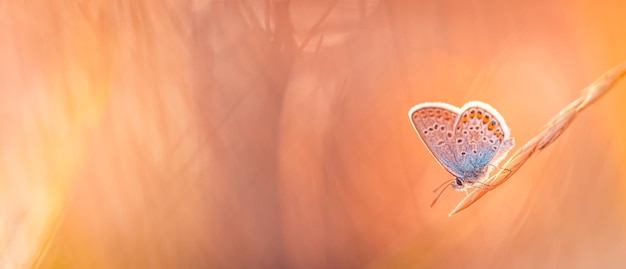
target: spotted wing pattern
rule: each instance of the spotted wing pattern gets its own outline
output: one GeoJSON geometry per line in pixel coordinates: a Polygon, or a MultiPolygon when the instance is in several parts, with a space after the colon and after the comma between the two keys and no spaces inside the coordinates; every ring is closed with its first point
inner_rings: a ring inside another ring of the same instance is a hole
{"type": "Polygon", "coordinates": [[[461,112],[454,124],[453,142],[455,151],[454,154],[459,157],[458,168],[464,179],[476,179],[482,176],[486,173],[488,164],[498,165],[496,164],[513,145],[513,139],[509,138],[510,132],[501,115],[495,109],[484,103],[475,101],[468,103],[461,108],[461,112]]]}
{"type": "Polygon", "coordinates": [[[417,133],[430,152],[440,164],[452,174],[456,176],[461,176],[458,166],[458,161],[455,155],[457,151],[456,146],[453,142],[454,134],[454,125],[459,113],[459,108],[443,103],[424,103],[414,106],[409,112],[409,116],[417,133]]]}

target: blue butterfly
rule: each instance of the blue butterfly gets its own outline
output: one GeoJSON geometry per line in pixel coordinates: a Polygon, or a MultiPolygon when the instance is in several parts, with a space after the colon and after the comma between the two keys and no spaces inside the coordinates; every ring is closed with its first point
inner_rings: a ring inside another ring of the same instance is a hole
{"type": "MultiPolygon", "coordinates": [[[[458,191],[464,191],[467,195],[467,189],[473,187],[482,187],[486,185],[481,182],[504,157],[514,144],[514,139],[510,137],[510,131],[503,118],[494,108],[487,104],[479,101],[470,101],[460,108],[444,103],[434,102],[429,102],[418,104],[411,108],[408,114],[415,130],[429,151],[442,166],[455,177],[441,185],[451,186],[458,191]]],[[[430,206],[432,206],[443,192],[444,188],[430,206]]]]}

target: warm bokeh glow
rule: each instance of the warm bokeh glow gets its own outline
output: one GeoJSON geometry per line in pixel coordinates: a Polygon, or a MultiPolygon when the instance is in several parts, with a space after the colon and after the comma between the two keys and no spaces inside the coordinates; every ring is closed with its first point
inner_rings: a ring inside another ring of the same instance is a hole
{"type": "Polygon", "coordinates": [[[504,116],[519,147],[536,134],[553,115],[580,95],[580,90],[610,68],[626,60],[626,3],[622,1],[460,1],[304,0],[230,1],[121,1],[31,1],[9,0],[0,5],[0,164],[0,267],[98,268],[621,268],[626,258],[626,82],[620,83],[605,97],[584,111],[555,143],[529,160],[510,180],[458,215],[446,217],[464,194],[448,191],[432,209],[433,189],[451,176],[434,161],[413,130],[406,113],[416,102],[441,101],[458,106],[475,99],[491,104],[504,116]]]}

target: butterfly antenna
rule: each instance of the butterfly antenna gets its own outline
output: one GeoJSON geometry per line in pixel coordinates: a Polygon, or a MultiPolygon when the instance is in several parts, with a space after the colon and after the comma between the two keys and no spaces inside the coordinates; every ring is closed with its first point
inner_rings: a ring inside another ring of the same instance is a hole
{"type": "MultiPolygon", "coordinates": [[[[451,185],[449,183],[447,186],[446,184],[445,186],[437,196],[431,204],[430,207],[433,207],[434,205],[440,197],[445,190],[451,185]]],[[[444,184],[450,182],[451,180],[447,181],[444,184]]],[[[438,188],[437,189],[441,188],[441,186],[438,188]]],[[[443,185],[441,185],[443,186],[445,185],[443,185]]]]}
{"type": "Polygon", "coordinates": [[[450,179],[452,180],[448,180],[442,183],[440,186],[433,190],[433,192],[436,192],[441,188],[447,184],[454,180],[455,179],[450,179]]]}

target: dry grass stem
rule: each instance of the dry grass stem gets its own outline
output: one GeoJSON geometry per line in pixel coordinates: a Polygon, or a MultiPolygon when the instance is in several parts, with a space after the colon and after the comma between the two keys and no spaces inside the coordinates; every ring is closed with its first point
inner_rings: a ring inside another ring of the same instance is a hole
{"type": "Polygon", "coordinates": [[[577,114],[597,100],[611,89],[614,84],[626,74],[626,62],[610,70],[604,74],[590,85],[583,91],[584,95],[577,99],[559,112],[556,116],[551,119],[543,130],[512,155],[504,164],[502,168],[495,174],[487,179],[485,183],[491,186],[488,188],[476,188],[470,194],[460,201],[454,209],[448,214],[451,216],[467,208],[482,197],[488,192],[496,188],[507,180],[536,152],[545,148],[558,138],[563,132],[576,118],[577,114]]]}

